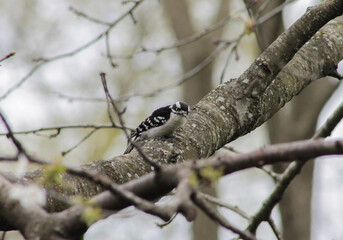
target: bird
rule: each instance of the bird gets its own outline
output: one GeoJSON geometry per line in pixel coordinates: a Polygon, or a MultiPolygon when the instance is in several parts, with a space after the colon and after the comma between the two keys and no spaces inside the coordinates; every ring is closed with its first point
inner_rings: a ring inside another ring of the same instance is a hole
{"type": "Polygon", "coordinates": [[[171,135],[179,128],[186,123],[187,117],[190,109],[187,103],[181,101],[177,101],[177,102],[171,105],[165,106],[157,109],[139,125],[136,129],[132,131],[130,136],[130,140],[124,154],[131,152],[133,148],[131,142],[135,143],[142,140],[151,138],[162,137],[167,137],[171,135]]]}

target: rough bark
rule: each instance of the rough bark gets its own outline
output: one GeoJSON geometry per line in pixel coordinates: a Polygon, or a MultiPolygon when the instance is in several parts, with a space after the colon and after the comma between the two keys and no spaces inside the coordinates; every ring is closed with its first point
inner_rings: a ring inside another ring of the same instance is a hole
{"type": "MultiPolygon", "coordinates": [[[[212,155],[215,151],[234,139],[247,133],[259,126],[267,120],[311,82],[325,76],[327,71],[337,64],[343,56],[342,41],[342,21],[334,21],[325,27],[299,51],[262,94],[256,97],[244,96],[249,82],[257,78],[264,78],[257,73],[257,69],[266,67],[255,63],[238,79],[220,85],[213,90],[196,105],[192,109],[186,125],[171,138],[166,140],[157,139],[145,141],[141,147],[150,157],[162,164],[171,164],[189,159],[203,158],[212,155]]],[[[128,154],[105,161],[99,161],[84,165],[83,167],[103,174],[111,178],[114,182],[121,183],[138,178],[152,170],[150,166],[140,157],[136,150],[128,154]]],[[[70,179],[72,186],[72,194],[80,194],[86,196],[91,196],[103,190],[98,186],[88,181],[67,175],[63,178],[70,179]]],[[[41,170],[37,170],[27,174],[23,181],[41,177],[41,170]]],[[[56,201],[50,201],[49,209],[59,210],[55,205],[56,201]]],[[[56,190],[66,195],[71,194],[57,188],[56,190]]]]}

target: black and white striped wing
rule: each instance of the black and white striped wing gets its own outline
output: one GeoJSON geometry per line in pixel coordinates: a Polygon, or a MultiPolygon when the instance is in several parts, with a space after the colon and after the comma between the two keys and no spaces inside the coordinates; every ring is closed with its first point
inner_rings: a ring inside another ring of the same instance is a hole
{"type": "MultiPolygon", "coordinates": [[[[143,138],[141,139],[144,139],[144,133],[153,128],[155,128],[163,125],[169,120],[171,111],[170,106],[166,106],[156,110],[147,118],[131,133],[131,137],[130,137],[132,142],[135,142],[139,140],[140,140],[141,135],[143,138]]],[[[129,143],[127,148],[124,154],[131,152],[133,148],[133,146],[129,143]]]]}

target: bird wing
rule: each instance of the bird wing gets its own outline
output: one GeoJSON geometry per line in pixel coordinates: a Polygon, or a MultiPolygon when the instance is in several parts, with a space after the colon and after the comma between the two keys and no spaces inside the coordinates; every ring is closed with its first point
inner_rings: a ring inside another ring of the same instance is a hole
{"type": "MultiPolygon", "coordinates": [[[[166,106],[160,108],[156,110],[147,118],[134,130],[131,133],[130,138],[132,142],[136,142],[141,134],[149,129],[157,127],[163,125],[170,117],[170,106],[166,106]]],[[[124,153],[125,154],[131,152],[133,148],[132,143],[131,145],[129,141],[128,144],[127,148],[124,153]]]]}
{"type": "Polygon", "coordinates": [[[169,106],[165,106],[156,110],[138,126],[135,131],[136,138],[140,136],[141,134],[149,129],[157,127],[163,125],[170,117],[170,111],[169,106]]]}

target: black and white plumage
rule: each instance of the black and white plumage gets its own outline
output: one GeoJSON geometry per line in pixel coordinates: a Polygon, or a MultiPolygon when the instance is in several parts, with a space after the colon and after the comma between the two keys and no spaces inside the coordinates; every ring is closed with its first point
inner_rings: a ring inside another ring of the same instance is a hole
{"type": "MultiPolygon", "coordinates": [[[[179,101],[174,104],[163,107],[156,110],[147,118],[132,132],[130,137],[132,142],[135,142],[149,138],[161,137],[170,136],[180,127],[186,122],[186,119],[190,110],[188,104],[180,101],[179,101]]],[[[127,148],[124,154],[131,152],[133,148],[132,144],[129,143],[127,148]]]]}

